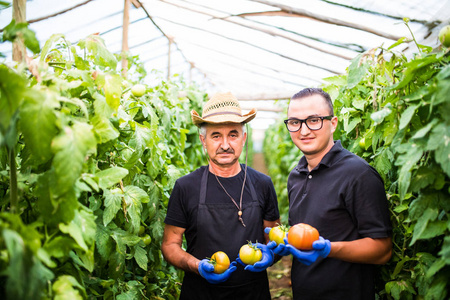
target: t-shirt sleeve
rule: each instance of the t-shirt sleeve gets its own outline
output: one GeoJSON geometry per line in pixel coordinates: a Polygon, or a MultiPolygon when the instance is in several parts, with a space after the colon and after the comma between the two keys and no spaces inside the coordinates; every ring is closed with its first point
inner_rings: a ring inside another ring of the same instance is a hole
{"type": "Polygon", "coordinates": [[[166,217],[164,221],[166,224],[175,226],[183,228],[187,228],[187,218],[185,212],[183,208],[183,191],[181,186],[177,180],[176,182],[169,199],[166,217]]]}
{"type": "Polygon", "coordinates": [[[363,237],[378,238],[383,238],[391,236],[392,229],[388,207],[388,202],[387,200],[383,182],[380,176],[374,168],[368,167],[365,171],[360,174],[354,184],[352,190],[352,210],[353,217],[356,221],[359,234],[363,237]]]}

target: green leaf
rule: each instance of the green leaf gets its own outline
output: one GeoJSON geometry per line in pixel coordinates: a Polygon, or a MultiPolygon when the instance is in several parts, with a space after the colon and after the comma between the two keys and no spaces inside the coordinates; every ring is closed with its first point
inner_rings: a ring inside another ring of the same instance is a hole
{"type": "Polygon", "coordinates": [[[403,43],[408,42],[410,41],[405,37],[401,37],[401,38],[397,40],[397,41],[387,48],[387,50],[390,50],[403,43]]]}
{"type": "MultiPolygon", "coordinates": [[[[419,239],[426,239],[430,237],[433,237],[442,233],[439,233],[439,229],[434,226],[436,228],[432,228],[428,226],[428,223],[437,219],[438,213],[439,213],[437,209],[432,208],[428,207],[423,213],[421,217],[418,220],[415,226],[414,227],[413,237],[410,243],[410,247],[411,246],[419,239]]],[[[444,231],[445,229],[445,223],[444,225],[444,231]]]]}
{"type": "Polygon", "coordinates": [[[104,86],[106,103],[108,104],[113,111],[117,111],[118,108],[120,104],[120,101],[122,93],[122,80],[123,80],[121,76],[113,74],[107,74],[105,77],[105,84],[104,86]]]}
{"type": "Polygon", "coordinates": [[[12,230],[3,227],[2,232],[3,241],[6,247],[9,260],[6,270],[2,275],[6,275],[6,281],[4,285],[7,299],[41,299],[46,288],[48,281],[52,280],[54,276],[52,272],[41,263],[33,254],[29,252],[26,246],[26,243],[18,233],[12,230]]]}
{"type": "Polygon", "coordinates": [[[408,125],[411,120],[412,116],[414,115],[416,110],[418,107],[418,105],[412,105],[408,107],[403,111],[403,112],[400,119],[399,130],[400,130],[404,128],[408,125]]]}
{"type": "Polygon", "coordinates": [[[117,60],[113,54],[107,50],[103,39],[98,35],[93,34],[88,36],[87,38],[79,41],[78,44],[80,48],[86,48],[90,54],[92,54],[95,59],[96,64],[101,65],[99,66],[109,67],[113,70],[115,70],[117,65],[117,60]]]}
{"type": "Polygon", "coordinates": [[[80,175],[86,155],[90,152],[95,152],[96,142],[91,126],[85,123],[76,123],[71,127],[65,127],[63,132],[54,139],[51,146],[52,150],[55,155],[52,164],[54,168],[56,177],[57,194],[61,195],[73,188],[75,182],[80,175]]]}
{"type": "Polygon", "coordinates": [[[149,197],[146,192],[138,187],[134,186],[126,186],[124,189],[124,196],[127,207],[127,214],[129,215],[129,219],[132,227],[132,232],[137,233],[139,229],[142,209],[142,203],[146,203],[149,202],[149,197]]]}
{"type": "Polygon", "coordinates": [[[94,104],[95,115],[98,116],[103,117],[110,118],[114,111],[108,104],[106,101],[106,97],[98,93],[94,93],[93,98],[95,99],[94,104]]]}
{"type": "Polygon", "coordinates": [[[31,152],[33,159],[33,164],[38,165],[47,162],[52,157],[51,146],[52,141],[57,133],[57,119],[55,114],[55,110],[59,105],[59,103],[55,97],[55,95],[49,92],[45,93],[38,91],[28,92],[20,113],[20,127],[23,133],[24,139],[31,152]]]}
{"type": "Polygon", "coordinates": [[[362,59],[364,54],[360,54],[353,59],[352,59],[351,63],[348,69],[348,88],[350,89],[356,86],[363,79],[366,74],[368,70],[369,66],[367,63],[362,62],[362,59]]]}
{"type": "Polygon", "coordinates": [[[428,133],[439,121],[438,119],[435,119],[429,123],[425,126],[416,132],[411,139],[419,139],[425,137],[428,133]]]}
{"type": "Polygon", "coordinates": [[[95,217],[92,213],[86,209],[84,209],[75,211],[75,215],[73,220],[68,224],[61,223],[59,226],[60,230],[65,233],[70,235],[84,251],[89,251],[90,245],[94,244],[95,238],[96,228],[95,217]]]}
{"type": "MultiPolygon", "coordinates": [[[[437,59],[435,55],[430,55],[432,56],[426,56],[422,58],[412,60],[404,64],[404,69],[405,67],[404,73],[402,78],[398,83],[391,86],[390,89],[393,90],[398,90],[404,87],[410,83],[414,80],[417,73],[425,67],[433,63],[437,62],[437,59]]],[[[432,74],[431,71],[430,74],[432,74]]]]}
{"type": "Polygon", "coordinates": [[[44,244],[44,248],[47,253],[52,257],[59,258],[63,258],[67,257],[72,250],[76,245],[75,240],[67,236],[56,236],[49,241],[44,244]]]}
{"type": "Polygon", "coordinates": [[[379,124],[379,123],[383,122],[384,119],[392,113],[392,105],[391,103],[387,103],[383,109],[371,114],[371,119],[375,121],[375,123],[379,124]]]}
{"type": "Polygon", "coordinates": [[[99,144],[108,142],[109,141],[118,138],[120,133],[119,132],[112,124],[109,120],[109,118],[103,117],[96,115],[91,120],[93,127],[94,125],[94,130],[96,134],[97,140],[99,144]]]}
{"type": "Polygon", "coordinates": [[[103,215],[103,225],[106,226],[114,219],[117,213],[120,209],[121,207],[123,194],[121,190],[118,188],[116,188],[112,190],[106,190],[104,191],[105,201],[104,206],[105,204],[105,209],[103,215]]]}
{"type": "Polygon", "coordinates": [[[145,249],[142,247],[138,245],[135,248],[135,250],[134,257],[136,261],[140,268],[144,269],[142,270],[147,270],[148,260],[147,254],[145,249]]]}
{"type": "Polygon", "coordinates": [[[84,289],[78,282],[75,278],[69,275],[60,275],[53,285],[52,288],[54,295],[54,300],[82,300],[83,298],[78,289],[85,291],[84,289]]]}
{"type": "Polygon", "coordinates": [[[9,25],[6,26],[3,30],[3,38],[2,36],[3,41],[7,41],[14,42],[18,38],[22,38],[25,46],[35,54],[40,52],[40,48],[38,39],[36,37],[35,32],[29,29],[27,23],[18,23],[16,24],[13,18],[9,25]]]}
{"type": "Polygon", "coordinates": [[[144,151],[147,147],[151,147],[153,144],[153,136],[152,132],[148,126],[142,125],[138,123],[135,123],[135,131],[133,136],[129,143],[129,146],[134,148],[135,150],[125,165],[126,168],[129,169],[133,167],[138,160],[142,156],[144,151]]]}
{"type": "Polygon", "coordinates": [[[427,166],[421,166],[414,174],[414,175],[411,181],[411,184],[413,191],[417,192],[423,188],[424,188],[431,184],[435,181],[436,176],[435,175],[437,170],[435,169],[430,168],[427,166]]]}
{"type": "Polygon", "coordinates": [[[384,149],[380,154],[375,157],[374,162],[374,166],[380,174],[386,174],[390,171],[392,167],[391,158],[392,155],[388,149],[384,149]]]}
{"type": "Polygon", "coordinates": [[[56,180],[56,176],[54,170],[50,170],[39,177],[36,189],[34,194],[38,197],[38,206],[41,211],[46,211],[46,214],[42,215],[44,222],[53,225],[63,222],[70,222],[74,216],[74,211],[78,209],[79,205],[74,190],[70,190],[62,195],[59,195],[59,187],[55,184],[56,180]]]}
{"type": "Polygon", "coordinates": [[[63,34],[53,34],[45,43],[40,54],[40,61],[43,62],[44,62],[47,54],[53,45],[55,43],[61,39],[65,38],[63,34]]]}
{"type": "MultiPolygon", "coordinates": [[[[441,166],[443,171],[450,177],[450,126],[445,126],[444,128],[445,130],[443,135],[441,135],[441,139],[436,150],[435,155],[435,159],[441,166]]],[[[431,137],[430,140],[431,142],[431,137]]]]}
{"type": "Polygon", "coordinates": [[[440,255],[447,265],[450,265],[450,236],[447,236],[444,238],[444,242],[442,248],[438,254],[440,255]]]}
{"type": "Polygon", "coordinates": [[[0,63],[0,132],[5,133],[8,127],[13,116],[21,104],[23,100],[23,95],[26,89],[26,82],[24,78],[5,65],[0,63]]]}
{"type": "Polygon", "coordinates": [[[112,186],[116,184],[127,175],[128,175],[128,170],[124,168],[118,167],[112,167],[105,170],[99,172],[95,174],[98,179],[99,179],[99,184],[100,188],[105,189],[112,186]]]}
{"type": "Polygon", "coordinates": [[[399,190],[399,194],[401,199],[403,199],[407,192],[410,185],[411,175],[411,171],[413,167],[421,158],[423,154],[423,150],[416,144],[402,144],[408,147],[406,153],[398,157],[395,163],[395,165],[401,166],[398,178],[399,190]]]}
{"type": "Polygon", "coordinates": [[[105,227],[100,224],[98,224],[95,239],[96,250],[97,250],[103,260],[108,260],[111,254],[115,249],[114,246],[114,242],[112,238],[110,236],[111,232],[110,231],[107,227],[105,227]]]}
{"type": "Polygon", "coordinates": [[[446,264],[444,260],[442,259],[437,259],[430,267],[427,271],[426,276],[427,278],[431,278],[440,270],[446,266],[446,264]]]}
{"type": "Polygon", "coordinates": [[[401,298],[401,294],[404,292],[415,295],[416,293],[410,281],[408,280],[402,280],[398,281],[393,281],[386,283],[386,286],[385,286],[387,293],[391,295],[395,300],[400,300],[401,298]]]}

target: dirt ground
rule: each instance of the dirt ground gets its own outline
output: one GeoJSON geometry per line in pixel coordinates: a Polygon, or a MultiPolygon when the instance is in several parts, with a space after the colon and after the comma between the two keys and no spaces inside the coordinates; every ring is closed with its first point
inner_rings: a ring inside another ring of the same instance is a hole
{"type": "MultiPolygon", "coordinates": [[[[282,259],[266,270],[268,271],[269,283],[271,294],[273,300],[292,300],[292,293],[290,276],[291,262],[291,257],[283,257],[282,259]]],[[[264,158],[262,153],[255,153],[253,159],[253,168],[265,174],[268,174],[267,169],[265,165],[264,158]]]]}
{"type": "Polygon", "coordinates": [[[271,295],[273,300],[292,300],[292,293],[290,276],[291,264],[291,256],[287,257],[284,257],[279,261],[269,268],[267,269],[268,273],[269,280],[269,284],[271,295]]]}

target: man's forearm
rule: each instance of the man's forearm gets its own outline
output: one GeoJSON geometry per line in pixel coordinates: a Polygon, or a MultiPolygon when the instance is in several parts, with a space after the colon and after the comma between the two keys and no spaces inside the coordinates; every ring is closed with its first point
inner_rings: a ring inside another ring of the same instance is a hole
{"type": "Polygon", "coordinates": [[[384,264],[388,262],[392,254],[392,245],[391,238],[374,239],[370,238],[364,238],[358,240],[342,242],[331,242],[331,250],[328,256],[345,261],[356,263],[379,264],[384,264]]]}
{"type": "Polygon", "coordinates": [[[182,249],[179,245],[175,244],[169,245],[163,245],[161,249],[165,260],[174,266],[187,272],[192,272],[198,274],[198,265],[200,260],[196,258],[182,249]]]}

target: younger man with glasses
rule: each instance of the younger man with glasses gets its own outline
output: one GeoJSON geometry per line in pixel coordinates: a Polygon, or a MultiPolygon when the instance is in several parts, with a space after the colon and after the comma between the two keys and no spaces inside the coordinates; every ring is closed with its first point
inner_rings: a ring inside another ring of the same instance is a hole
{"type": "Polygon", "coordinates": [[[290,173],[287,184],[289,201],[289,224],[306,223],[317,228],[322,238],[314,246],[315,250],[307,251],[300,251],[289,245],[280,245],[273,252],[282,255],[293,254],[294,258],[291,275],[294,299],[375,299],[373,276],[374,264],[384,264],[390,259],[392,250],[391,227],[386,196],[382,180],[377,171],[365,161],[342,147],[340,141],[333,141],[333,133],[337,126],[338,120],[333,113],[333,106],[329,95],[321,89],[307,88],[294,95],[289,103],[288,118],[285,122],[293,142],[301,151],[303,155],[298,164],[290,173]]]}

